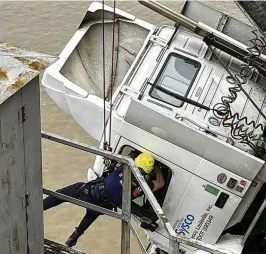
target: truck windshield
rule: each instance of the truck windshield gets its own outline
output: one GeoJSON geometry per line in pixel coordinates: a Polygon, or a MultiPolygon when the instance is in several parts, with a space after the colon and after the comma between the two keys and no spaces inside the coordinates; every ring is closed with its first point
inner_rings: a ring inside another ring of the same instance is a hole
{"type": "Polygon", "coordinates": [[[170,94],[176,94],[185,97],[188,93],[196,77],[201,65],[200,63],[196,61],[180,55],[174,54],[170,54],[163,67],[163,68],[150,92],[150,96],[180,108],[184,103],[170,94]]]}

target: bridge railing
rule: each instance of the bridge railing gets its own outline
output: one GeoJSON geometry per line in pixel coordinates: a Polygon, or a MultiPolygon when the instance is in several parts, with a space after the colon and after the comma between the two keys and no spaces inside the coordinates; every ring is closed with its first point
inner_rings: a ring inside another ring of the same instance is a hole
{"type": "Polygon", "coordinates": [[[131,209],[131,172],[132,172],[149,201],[158,217],[163,224],[169,239],[169,247],[168,254],[178,254],[180,250],[180,244],[186,245],[201,250],[214,254],[236,254],[228,250],[224,250],[208,244],[193,239],[189,239],[176,234],[172,226],[168,220],[165,214],[146,182],[144,178],[132,159],[128,157],[116,154],[85,144],[75,141],[50,133],[42,131],[42,138],[50,140],[59,143],[103,157],[112,160],[114,160],[123,164],[122,208],[121,211],[115,212],[65,195],[44,188],[43,193],[85,208],[113,217],[122,221],[121,248],[121,254],[130,254],[130,229],[136,238],[143,253],[147,253],[145,248],[132,222],[131,209]]]}

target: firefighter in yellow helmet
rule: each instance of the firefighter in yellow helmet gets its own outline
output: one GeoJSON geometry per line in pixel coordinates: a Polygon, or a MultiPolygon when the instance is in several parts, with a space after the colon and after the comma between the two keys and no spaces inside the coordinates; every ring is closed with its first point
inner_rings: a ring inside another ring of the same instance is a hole
{"type": "MultiPolygon", "coordinates": [[[[93,181],[87,182],[89,183],[79,182],[75,183],[58,190],[59,193],[96,205],[109,209],[122,204],[122,187],[123,171],[121,165],[106,177],[93,181]]],[[[152,191],[156,191],[164,186],[164,179],[159,167],[158,168],[152,155],[146,152],[144,152],[137,156],[135,163],[137,167],[141,170],[148,185],[152,191]]],[[[71,235],[66,242],[66,246],[72,247],[76,244],[78,239],[97,218],[100,214],[94,211],[87,209],[86,213],[78,226],[71,235]]],[[[46,210],[57,206],[64,202],[64,201],[52,196],[48,196],[43,201],[43,208],[46,210]]],[[[143,193],[136,179],[132,179],[132,199],[140,197],[143,193]]]]}
{"type": "MultiPolygon", "coordinates": [[[[140,154],[135,158],[135,165],[139,168],[145,179],[148,185],[153,192],[158,190],[162,188],[165,184],[163,175],[159,167],[156,165],[154,157],[148,152],[144,152],[140,154]]],[[[133,199],[135,196],[135,198],[143,194],[142,190],[141,190],[140,186],[136,186],[138,187],[133,188],[133,199]]]]}
{"type": "Polygon", "coordinates": [[[144,152],[143,151],[135,160],[135,164],[136,166],[144,171],[144,173],[148,174],[151,173],[154,167],[154,165],[155,161],[153,157],[150,153],[144,152]]]}

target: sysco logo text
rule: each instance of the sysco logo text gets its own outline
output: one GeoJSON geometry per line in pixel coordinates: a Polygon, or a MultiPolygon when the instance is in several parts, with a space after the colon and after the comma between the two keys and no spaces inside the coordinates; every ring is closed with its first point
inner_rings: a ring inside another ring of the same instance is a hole
{"type": "Polygon", "coordinates": [[[189,216],[188,214],[179,228],[175,230],[176,233],[181,235],[185,236],[189,234],[189,230],[195,218],[194,216],[189,214],[189,216]]]}

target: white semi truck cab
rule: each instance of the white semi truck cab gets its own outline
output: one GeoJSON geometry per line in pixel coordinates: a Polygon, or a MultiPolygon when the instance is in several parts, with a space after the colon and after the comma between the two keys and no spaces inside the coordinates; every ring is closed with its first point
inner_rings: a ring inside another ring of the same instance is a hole
{"type": "MultiPolygon", "coordinates": [[[[147,151],[151,153],[162,170],[166,184],[163,189],[154,193],[177,234],[210,244],[216,244],[224,231],[242,221],[252,202],[263,185],[266,178],[263,129],[266,121],[261,112],[265,112],[266,91],[265,79],[259,68],[250,68],[251,74],[241,83],[234,75],[243,70],[243,63],[247,64],[240,54],[248,50],[254,28],[198,2],[185,2],[176,26],[155,26],[119,9],[115,9],[116,21],[112,21],[113,9],[104,5],[105,19],[102,19],[103,4],[95,2],[91,4],[79,28],[61,53],[58,61],[48,67],[41,82],[49,95],[61,109],[70,114],[89,134],[100,142],[100,148],[107,143],[114,153],[128,155],[131,151],[137,156],[140,152],[147,151]],[[102,67],[103,53],[106,63],[104,76],[102,67]],[[103,26],[105,34],[104,45],[102,39],[103,26]]],[[[167,234],[160,224],[153,232],[146,231],[149,240],[162,250],[167,251],[168,247],[167,234]]],[[[92,180],[103,174],[105,167],[103,158],[98,156],[93,167],[88,170],[88,181],[92,180]]],[[[136,201],[138,206],[149,212],[149,203],[144,198],[136,201]]],[[[156,11],[161,6],[151,1],[145,1],[144,5],[152,5],[156,11]]],[[[258,61],[264,61],[265,56],[261,53],[258,57],[258,61]]],[[[171,18],[175,13],[162,9],[171,18]]]]}

